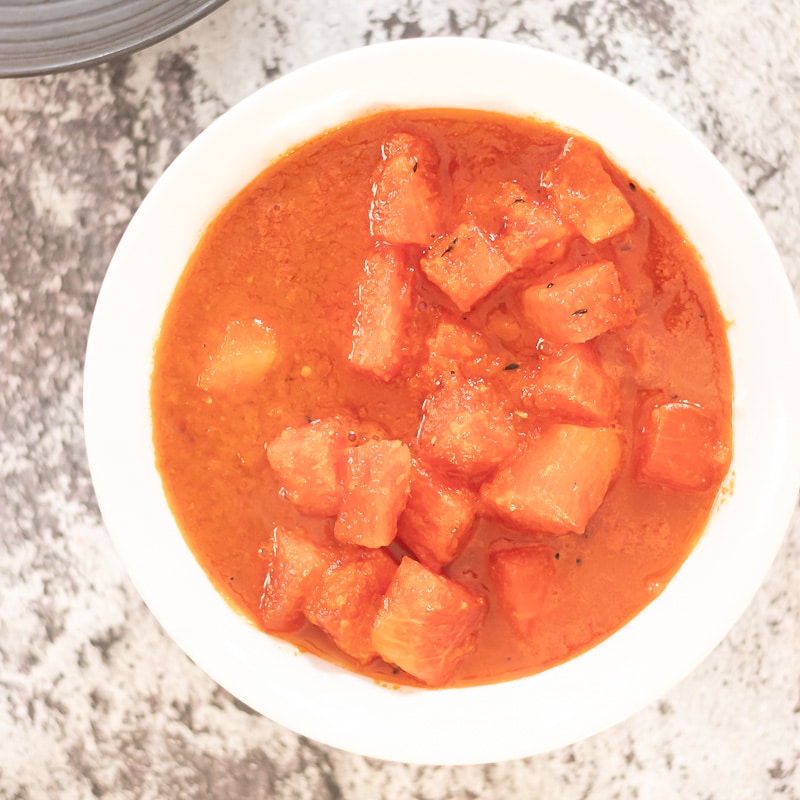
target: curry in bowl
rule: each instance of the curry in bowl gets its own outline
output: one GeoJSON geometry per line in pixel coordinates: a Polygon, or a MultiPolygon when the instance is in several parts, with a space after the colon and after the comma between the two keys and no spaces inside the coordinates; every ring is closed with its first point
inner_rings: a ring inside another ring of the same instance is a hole
{"type": "Polygon", "coordinates": [[[382,110],[330,130],[289,151],[231,199],[204,233],[173,294],[156,347],[150,399],[156,460],[170,508],[191,551],[224,599],[266,633],[381,681],[439,688],[494,683],[540,672],[590,649],[627,623],[662,591],[695,546],[724,485],[731,459],[732,376],[725,322],[698,254],[658,200],[625,174],[595,143],[548,123],[481,110],[382,110]]]}

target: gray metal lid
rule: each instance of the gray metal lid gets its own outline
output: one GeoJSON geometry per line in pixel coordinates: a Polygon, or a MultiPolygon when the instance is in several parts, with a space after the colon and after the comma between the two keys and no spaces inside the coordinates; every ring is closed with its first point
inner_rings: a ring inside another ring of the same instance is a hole
{"type": "Polygon", "coordinates": [[[15,77],[45,73],[85,66],[150,45],[179,31],[223,4],[226,0],[0,0],[0,77],[15,77]]]}

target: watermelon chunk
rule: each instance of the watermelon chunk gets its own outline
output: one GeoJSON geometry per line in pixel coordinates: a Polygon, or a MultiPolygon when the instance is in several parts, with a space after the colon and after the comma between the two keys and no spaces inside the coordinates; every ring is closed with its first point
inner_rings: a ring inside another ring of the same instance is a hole
{"type": "Polygon", "coordinates": [[[413,296],[410,288],[411,268],[411,258],[408,248],[383,244],[378,244],[365,260],[364,269],[358,288],[356,305],[357,311],[353,330],[352,345],[349,355],[350,363],[359,371],[373,375],[381,380],[388,381],[395,377],[401,368],[403,355],[406,344],[406,333],[412,312],[413,296]]]}
{"type": "Polygon", "coordinates": [[[495,202],[502,211],[505,220],[501,236],[498,241],[500,249],[508,262],[518,267],[525,266],[530,267],[541,261],[554,259],[570,235],[570,230],[559,217],[554,207],[546,198],[533,196],[516,182],[507,182],[502,185],[495,202]]]}
{"type": "Polygon", "coordinates": [[[334,528],[334,536],[337,541],[374,548],[386,546],[394,540],[397,530],[397,521],[406,504],[410,488],[411,472],[411,455],[407,445],[397,440],[373,440],[347,450],[342,479],[342,503],[334,528]]]}
{"type": "Polygon", "coordinates": [[[423,405],[423,417],[418,434],[419,453],[424,460],[444,472],[466,476],[477,476],[485,473],[509,456],[517,448],[518,438],[514,425],[514,416],[508,399],[495,384],[482,379],[461,380],[456,378],[445,382],[423,405]]]}
{"type": "Polygon", "coordinates": [[[342,494],[340,482],[344,463],[344,452],[350,427],[342,417],[332,417],[317,420],[303,426],[287,428],[267,446],[267,457],[271,466],[277,473],[282,483],[282,491],[300,510],[309,515],[322,517],[338,515],[342,494]]]}
{"type": "Polygon", "coordinates": [[[434,332],[426,341],[429,357],[420,370],[420,375],[429,378],[431,382],[436,384],[456,374],[466,378],[484,377],[496,372],[499,367],[498,358],[489,352],[489,346],[485,336],[464,321],[445,318],[440,320],[434,332]]]}
{"type": "Polygon", "coordinates": [[[199,376],[197,386],[207,391],[235,391],[240,384],[252,385],[263,379],[277,361],[279,355],[278,342],[275,332],[258,319],[230,321],[221,341],[208,357],[208,363],[199,376]]]}
{"type": "Polygon", "coordinates": [[[542,185],[548,188],[555,206],[563,218],[574,224],[583,237],[592,243],[603,241],[630,228],[635,222],[634,211],[603,166],[597,148],[587,143],[571,138],[550,170],[545,172],[542,178],[542,185]]]}
{"type": "Polygon", "coordinates": [[[509,617],[514,627],[523,639],[533,639],[536,635],[541,615],[559,598],[555,583],[555,560],[553,551],[546,547],[528,546],[510,548],[492,552],[488,556],[490,573],[501,606],[509,617]]]}
{"type": "Polygon", "coordinates": [[[259,607],[264,628],[272,632],[286,632],[299,629],[305,622],[305,607],[310,594],[322,575],[335,560],[331,551],[315,543],[301,530],[277,527],[273,530],[271,540],[260,550],[266,557],[268,565],[259,607]]]}
{"type": "Polygon", "coordinates": [[[591,346],[583,344],[568,345],[553,356],[542,358],[534,369],[525,370],[523,377],[528,379],[522,386],[521,399],[522,406],[555,421],[592,425],[607,425],[615,418],[619,405],[617,384],[604,369],[598,356],[591,346]]]}
{"type": "Polygon", "coordinates": [[[725,473],[729,463],[730,453],[728,448],[722,441],[715,418],[700,406],[686,401],[653,404],[643,415],[643,424],[637,429],[634,444],[635,473],[639,480],[686,492],[702,491],[715,484],[725,473]]]}
{"type": "Polygon", "coordinates": [[[597,262],[581,266],[573,270],[527,287],[521,294],[522,311],[525,318],[546,340],[555,343],[581,343],[628,323],[632,318],[632,308],[622,290],[616,268],[612,262],[597,262]]]}
{"type": "Polygon", "coordinates": [[[333,566],[321,576],[308,602],[305,613],[308,620],[326,632],[340,649],[361,663],[367,663],[378,656],[372,642],[372,631],[375,618],[382,604],[383,596],[398,565],[387,551],[381,549],[371,550],[359,550],[358,557],[348,558],[333,566]]]}
{"type": "Polygon", "coordinates": [[[411,558],[405,556],[398,567],[386,592],[383,605],[376,618],[372,636],[373,644],[382,659],[399,667],[422,682],[434,686],[441,686],[452,678],[461,660],[475,649],[479,630],[486,613],[485,599],[454,580],[435,573],[411,558]]]}
{"type": "Polygon", "coordinates": [[[622,449],[618,434],[612,429],[598,427],[594,428],[565,424],[554,424],[543,428],[540,438],[532,439],[519,455],[501,466],[481,488],[481,497],[488,510],[509,524],[527,531],[556,534],[584,532],[591,517],[602,502],[619,465],[622,449]]]}
{"type": "Polygon", "coordinates": [[[472,219],[457,226],[452,232],[438,238],[432,243],[419,262],[425,275],[454,302],[461,312],[469,311],[508,275],[515,270],[480,227],[472,219]]]}
{"type": "Polygon", "coordinates": [[[374,178],[374,196],[370,211],[373,235],[379,240],[395,244],[415,244],[426,245],[443,230],[443,209],[438,175],[439,159],[433,144],[423,137],[401,131],[391,136],[382,146],[382,160],[377,169],[374,178]]]}
{"type": "Polygon", "coordinates": [[[417,461],[414,466],[409,497],[406,507],[399,520],[397,537],[424,565],[436,570],[451,562],[463,548],[471,534],[477,510],[478,495],[468,488],[456,486],[427,469],[417,461]]]}

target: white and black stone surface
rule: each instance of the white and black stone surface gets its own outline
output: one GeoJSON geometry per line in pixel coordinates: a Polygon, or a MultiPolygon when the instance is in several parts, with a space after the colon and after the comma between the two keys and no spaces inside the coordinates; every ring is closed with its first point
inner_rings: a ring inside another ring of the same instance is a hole
{"type": "Polygon", "coordinates": [[[457,768],[421,767],[377,762],[312,743],[249,711],[211,681],[167,638],[132,588],[100,519],[87,469],[81,418],[82,365],[90,318],[102,278],[118,240],[144,194],[179,151],[221,112],[266,82],[313,60],[366,43],[430,35],[482,36],[539,46],[587,62],[644,92],[695,132],[726,166],[757,209],[774,239],[798,297],[800,281],[800,4],[794,0],[231,0],[195,26],[144,51],[92,68],[62,74],[0,81],[0,798],[257,798],[466,800],[470,798],[653,798],[800,799],[800,519],[797,515],[768,578],[741,621],[700,668],[658,702],[611,730],[552,754],[502,764],[457,768]]]}

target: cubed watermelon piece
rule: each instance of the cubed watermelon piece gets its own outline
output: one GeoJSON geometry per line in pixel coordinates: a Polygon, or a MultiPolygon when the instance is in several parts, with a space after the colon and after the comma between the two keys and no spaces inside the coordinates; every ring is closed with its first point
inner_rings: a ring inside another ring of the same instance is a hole
{"type": "Polygon", "coordinates": [[[436,239],[426,251],[420,261],[420,265],[425,275],[454,302],[460,311],[465,312],[470,310],[515,269],[505,258],[484,232],[474,221],[470,220],[459,225],[450,233],[436,239]]]}
{"type": "Polygon", "coordinates": [[[312,591],[324,573],[335,560],[332,551],[316,543],[302,530],[275,527],[270,540],[260,549],[267,561],[267,570],[259,606],[263,627],[270,632],[286,632],[299,629],[305,623],[305,608],[312,591]]]}
{"type": "Polygon", "coordinates": [[[570,139],[559,157],[550,169],[543,174],[542,183],[549,191],[556,208],[563,218],[574,224],[583,237],[592,243],[600,242],[629,229],[635,223],[635,213],[604,167],[597,148],[591,144],[574,139],[570,139]]]}
{"type": "Polygon", "coordinates": [[[502,185],[495,201],[502,212],[505,220],[501,236],[498,241],[499,248],[509,263],[518,267],[525,266],[530,267],[541,261],[554,259],[570,235],[570,230],[559,217],[554,207],[547,198],[532,195],[516,182],[507,182],[502,185]]]}
{"type": "Polygon", "coordinates": [[[475,649],[479,630],[486,613],[486,604],[484,598],[452,579],[436,573],[409,557],[405,557],[398,567],[386,592],[383,605],[376,618],[372,638],[376,650],[384,660],[397,666],[424,683],[433,686],[443,686],[452,678],[461,660],[475,649]]]}
{"type": "Polygon", "coordinates": [[[461,551],[471,535],[477,510],[478,494],[467,487],[453,485],[451,481],[437,475],[417,461],[412,476],[410,493],[406,507],[399,520],[397,538],[425,565],[437,571],[451,562],[461,551]]]}
{"type": "Polygon", "coordinates": [[[590,345],[576,344],[567,346],[553,355],[541,358],[535,367],[525,371],[526,382],[522,385],[521,398],[522,406],[555,421],[592,425],[606,425],[613,421],[619,408],[618,386],[612,377],[605,371],[597,354],[590,345]]]}
{"type": "Polygon", "coordinates": [[[415,244],[426,245],[443,230],[443,208],[438,174],[439,158],[434,145],[424,137],[400,131],[392,136],[382,146],[382,159],[374,177],[374,196],[370,211],[373,235],[379,240],[395,244],[415,244]]]}
{"type": "Polygon", "coordinates": [[[365,260],[364,269],[357,291],[356,314],[349,360],[355,368],[385,381],[393,379],[401,368],[408,326],[412,311],[413,298],[410,286],[411,272],[411,257],[408,247],[378,244],[365,260]]]}
{"type": "Polygon", "coordinates": [[[340,511],[334,527],[334,537],[340,542],[375,548],[389,545],[396,536],[398,519],[406,504],[409,492],[412,468],[410,451],[407,445],[397,440],[372,440],[346,451],[342,483],[342,501],[340,511]]]}
{"type": "Polygon", "coordinates": [[[605,261],[587,264],[532,285],[522,291],[521,300],[523,314],[532,327],[546,340],[552,343],[581,343],[630,322],[633,310],[621,287],[617,271],[613,263],[605,261]]]}
{"type": "Polygon", "coordinates": [[[558,600],[558,593],[555,584],[555,555],[551,549],[540,546],[527,546],[510,548],[491,552],[488,557],[491,578],[501,606],[522,638],[530,640],[536,636],[542,614],[558,600]]]}
{"type": "Polygon", "coordinates": [[[340,481],[343,473],[344,453],[350,426],[340,416],[320,419],[298,427],[289,427],[267,445],[267,459],[281,480],[283,493],[305,514],[322,517],[338,515],[342,494],[340,481]]]}
{"type": "Polygon", "coordinates": [[[257,318],[250,320],[236,320],[229,323],[221,340],[217,346],[211,346],[207,364],[199,376],[197,384],[202,389],[213,392],[217,391],[232,392],[241,384],[251,386],[263,379],[277,361],[279,354],[277,337],[274,331],[257,318]]]}
{"type": "Polygon", "coordinates": [[[434,332],[426,341],[428,357],[421,367],[420,375],[427,378],[433,383],[438,383],[454,375],[459,375],[467,378],[488,376],[499,368],[498,356],[490,352],[488,341],[484,335],[466,322],[445,317],[439,321],[434,332]]]}
{"type": "Polygon", "coordinates": [[[422,420],[418,434],[419,453],[423,459],[443,472],[465,476],[477,476],[485,473],[505,459],[517,449],[518,437],[514,424],[514,415],[508,398],[494,383],[481,379],[462,380],[455,378],[447,381],[424,402],[422,420]]]}
{"type": "Polygon", "coordinates": [[[722,439],[720,429],[715,417],[700,406],[686,401],[677,401],[653,404],[641,414],[642,423],[635,432],[634,459],[636,475],[639,480],[686,492],[703,491],[716,484],[726,474],[731,452],[722,439]]]}
{"type": "Polygon", "coordinates": [[[622,452],[619,435],[610,428],[588,427],[566,424],[554,424],[543,428],[540,438],[532,438],[520,454],[500,467],[481,488],[481,496],[486,508],[508,524],[526,531],[556,534],[583,533],[591,517],[603,501],[608,488],[617,471],[622,452]]]}
{"type": "Polygon", "coordinates": [[[322,575],[310,598],[305,611],[307,619],[327,633],[340,649],[361,663],[367,663],[378,656],[372,642],[372,629],[377,614],[382,604],[383,596],[397,568],[395,560],[383,549],[360,549],[357,557],[350,557],[334,565],[322,575]]]}

